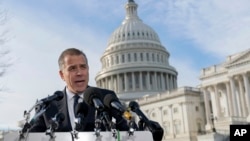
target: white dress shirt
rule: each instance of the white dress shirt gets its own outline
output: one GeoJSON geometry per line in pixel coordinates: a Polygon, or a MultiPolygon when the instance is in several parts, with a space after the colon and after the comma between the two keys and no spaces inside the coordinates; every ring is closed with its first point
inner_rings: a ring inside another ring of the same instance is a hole
{"type": "MultiPolygon", "coordinates": [[[[67,106],[69,114],[69,116],[72,128],[74,129],[75,127],[75,117],[76,119],[74,112],[74,96],[75,94],[71,92],[66,88],[67,100],[68,105],[67,106]]],[[[79,94],[80,97],[78,101],[79,103],[82,102],[83,102],[83,94],[79,94]]]]}

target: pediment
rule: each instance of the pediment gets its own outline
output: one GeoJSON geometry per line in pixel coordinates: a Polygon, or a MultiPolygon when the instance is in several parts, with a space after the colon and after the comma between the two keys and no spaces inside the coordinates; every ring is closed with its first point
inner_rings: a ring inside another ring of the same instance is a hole
{"type": "Polygon", "coordinates": [[[233,55],[231,55],[227,57],[227,62],[226,60],[225,64],[227,67],[232,66],[246,62],[250,62],[250,49],[247,50],[233,55]]]}

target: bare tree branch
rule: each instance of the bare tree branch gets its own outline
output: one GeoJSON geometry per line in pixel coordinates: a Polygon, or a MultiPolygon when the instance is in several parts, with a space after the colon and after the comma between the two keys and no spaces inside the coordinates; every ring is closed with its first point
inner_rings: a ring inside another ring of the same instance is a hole
{"type": "MultiPolygon", "coordinates": [[[[11,65],[12,65],[11,60],[9,57],[10,50],[7,47],[7,42],[10,40],[9,35],[9,29],[8,31],[6,24],[7,26],[9,18],[8,13],[8,11],[4,8],[3,7],[2,1],[0,0],[0,79],[4,77],[5,76],[8,69],[11,65]]],[[[5,90],[4,86],[2,81],[0,81],[1,82],[0,87],[0,92],[5,90]]]]}

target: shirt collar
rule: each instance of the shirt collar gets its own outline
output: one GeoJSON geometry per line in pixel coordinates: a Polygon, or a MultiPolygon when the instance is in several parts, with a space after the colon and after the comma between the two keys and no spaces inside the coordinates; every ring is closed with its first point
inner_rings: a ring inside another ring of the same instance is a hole
{"type": "MultiPolygon", "coordinates": [[[[74,99],[72,98],[76,95],[73,93],[66,87],[66,92],[68,99],[69,100],[74,99]]],[[[79,94],[78,94],[82,100],[83,98],[83,93],[79,94]]]]}

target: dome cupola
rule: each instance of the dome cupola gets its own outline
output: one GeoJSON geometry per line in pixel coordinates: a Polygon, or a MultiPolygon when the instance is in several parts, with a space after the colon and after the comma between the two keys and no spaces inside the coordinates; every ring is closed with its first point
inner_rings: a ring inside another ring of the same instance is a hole
{"type": "Polygon", "coordinates": [[[104,53],[101,58],[102,67],[100,73],[99,71],[95,79],[96,79],[97,86],[115,91],[119,98],[125,100],[130,100],[135,99],[141,97],[145,95],[149,95],[157,93],[168,90],[172,90],[177,88],[177,72],[174,67],[169,64],[169,53],[166,49],[161,43],[159,38],[156,32],[150,27],[142,22],[142,20],[138,17],[137,13],[137,9],[138,5],[132,0],[128,0],[128,1],[125,7],[126,9],[126,16],[122,23],[112,34],[108,42],[108,45],[104,53]]]}

